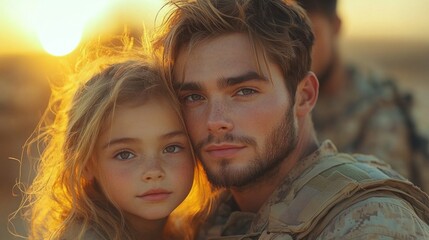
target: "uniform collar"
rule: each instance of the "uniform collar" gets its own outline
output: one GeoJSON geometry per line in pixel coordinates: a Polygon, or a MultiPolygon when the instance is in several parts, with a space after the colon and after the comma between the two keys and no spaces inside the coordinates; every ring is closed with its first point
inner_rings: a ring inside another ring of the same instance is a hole
{"type": "Polygon", "coordinates": [[[338,153],[337,149],[333,143],[329,140],[325,140],[316,151],[299,161],[296,165],[285,178],[283,182],[279,186],[272,194],[268,200],[261,208],[255,216],[253,223],[250,228],[250,232],[260,232],[264,230],[268,224],[270,218],[271,206],[276,204],[285,200],[288,195],[290,191],[294,181],[298,179],[304,172],[311,170],[312,166],[322,158],[329,157],[338,153]]]}

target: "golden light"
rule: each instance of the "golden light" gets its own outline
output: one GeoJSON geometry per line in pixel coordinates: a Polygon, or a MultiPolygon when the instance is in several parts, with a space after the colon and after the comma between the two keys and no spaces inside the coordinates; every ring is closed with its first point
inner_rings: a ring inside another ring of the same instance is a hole
{"type": "Polygon", "coordinates": [[[56,22],[55,24],[50,24],[46,26],[41,27],[37,32],[39,40],[44,50],[50,54],[56,56],[63,56],[68,54],[72,52],[79,44],[81,40],[84,26],[56,22]]]}
{"type": "Polygon", "coordinates": [[[339,8],[342,20],[345,24],[343,36],[349,39],[367,39],[390,40],[394,39],[413,40],[425,41],[429,40],[429,31],[424,29],[428,29],[429,17],[427,10],[429,6],[429,1],[379,0],[375,1],[371,0],[341,0],[339,3],[339,8]]]}
{"type": "Polygon", "coordinates": [[[94,16],[98,15],[108,1],[98,0],[100,1],[70,0],[42,0],[39,3],[34,19],[35,21],[34,26],[38,38],[44,50],[50,54],[56,56],[63,56],[72,52],[79,44],[82,38],[87,22],[94,16]]]}
{"type": "MultiPolygon", "coordinates": [[[[0,27],[1,31],[0,38],[0,53],[12,53],[23,52],[44,51],[57,56],[66,55],[75,50],[83,39],[97,37],[96,34],[102,34],[116,28],[120,28],[123,20],[123,22],[136,24],[144,24],[145,27],[153,28],[155,17],[166,0],[0,0],[0,27]]],[[[162,13],[157,20],[158,24],[162,17],[162,13]]]]}

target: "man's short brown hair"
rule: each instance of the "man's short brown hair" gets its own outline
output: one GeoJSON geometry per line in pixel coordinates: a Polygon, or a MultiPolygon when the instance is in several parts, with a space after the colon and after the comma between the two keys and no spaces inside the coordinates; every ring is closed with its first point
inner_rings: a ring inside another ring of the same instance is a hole
{"type": "Polygon", "coordinates": [[[261,49],[266,56],[280,67],[286,80],[286,86],[293,97],[298,84],[304,77],[310,69],[311,63],[311,50],[314,38],[309,22],[304,10],[293,1],[283,0],[176,0],[171,0],[168,4],[174,8],[166,17],[161,29],[161,33],[154,46],[162,50],[162,57],[167,66],[167,73],[171,79],[174,63],[180,50],[185,47],[189,50],[198,43],[204,40],[214,38],[225,34],[239,32],[247,34],[254,45],[255,49],[261,49]]]}

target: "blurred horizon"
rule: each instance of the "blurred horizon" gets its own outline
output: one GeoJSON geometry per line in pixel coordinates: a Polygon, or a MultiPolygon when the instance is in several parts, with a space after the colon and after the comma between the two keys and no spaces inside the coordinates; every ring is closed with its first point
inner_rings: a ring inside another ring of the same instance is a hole
{"type": "MultiPolygon", "coordinates": [[[[5,55],[25,53],[43,52],[43,38],[48,36],[55,40],[69,41],[75,30],[75,35],[82,34],[80,42],[95,34],[99,34],[118,26],[118,23],[129,23],[145,25],[148,29],[152,29],[162,18],[165,11],[158,12],[164,4],[165,0],[94,0],[90,2],[83,0],[77,0],[73,1],[65,0],[0,0],[0,28],[1,32],[0,39],[0,55],[5,55]],[[157,23],[153,22],[158,13],[157,23]],[[66,26],[62,29],[59,24],[66,26]],[[104,24],[107,20],[111,24],[104,24]],[[74,11],[80,11],[77,15],[74,11]]],[[[379,0],[375,1],[369,0],[339,0],[338,10],[343,22],[343,29],[342,36],[345,41],[356,39],[364,40],[390,40],[420,42],[425,43],[429,42],[429,15],[427,11],[429,7],[429,0],[416,0],[412,1],[394,0],[379,0]]]]}

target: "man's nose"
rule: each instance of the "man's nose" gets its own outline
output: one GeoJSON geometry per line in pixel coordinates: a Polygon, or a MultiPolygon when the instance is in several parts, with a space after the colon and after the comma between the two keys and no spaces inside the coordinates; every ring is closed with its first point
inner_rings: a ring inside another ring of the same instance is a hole
{"type": "Polygon", "coordinates": [[[219,136],[224,134],[232,130],[233,129],[233,125],[231,121],[232,120],[228,118],[230,115],[228,111],[229,111],[226,105],[222,103],[218,102],[213,102],[215,103],[212,103],[209,109],[209,113],[207,121],[207,126],[210,133],[215,136],[219,136]]]}

